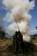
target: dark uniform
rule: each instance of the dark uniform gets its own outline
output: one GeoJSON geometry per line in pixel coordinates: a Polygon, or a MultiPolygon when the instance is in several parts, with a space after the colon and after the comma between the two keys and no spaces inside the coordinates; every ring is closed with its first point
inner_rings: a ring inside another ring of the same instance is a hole
{"type": "Polygon", "coordinates": [[[23,41],[22,37],[23,37],[21,33],[20,32],[19,30],[17,33],[17,30],[14,37],[16,37],[13,39],[16,39],[16,53],[18,53],[19,49],[19,47],[20,49],[22,45],[23,47],[22,43],[23,45],[23,41]]]}

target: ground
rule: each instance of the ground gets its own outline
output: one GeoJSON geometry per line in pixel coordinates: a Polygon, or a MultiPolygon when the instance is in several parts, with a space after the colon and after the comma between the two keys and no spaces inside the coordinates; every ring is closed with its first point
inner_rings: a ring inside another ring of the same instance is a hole
{"type": "MultiPolygon", "coordinates": [[[[11,50],[7,47],[13,44],[12,39],[0,39],[0,56],[16,56],[15,51],[15,49],[13,53],[13,50],[11,50]]],[[[35,50],[33,53],[33,56],[37,56],[37,40],[36,39],[31,41],[36,45],[35,50]]],[[[17,56],[21,56],[25,56],[25,54],[23,55],[23,53],[19,54],[19,52],[17,56]]],[[[29,54],[29,56],[30,56],[30,55],[29,54]]]]}

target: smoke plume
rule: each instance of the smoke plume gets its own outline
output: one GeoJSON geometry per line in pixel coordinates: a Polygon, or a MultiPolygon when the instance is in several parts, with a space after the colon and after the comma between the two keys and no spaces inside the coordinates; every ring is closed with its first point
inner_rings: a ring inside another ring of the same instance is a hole
{"type": "Polygon", "coordinates": [[[23,35],[23,39],[27,41],[30,41],[29,32],[30,34],[29,29],[29,24],[31,23],[29,23],[32,17],[29,13],[31,9],[32,10],[34,8],[35,4],[34,0],[31,1],[27,0],[3,0],[3,2],[2,2],[4,6],[10,10],[6,15],[3,20],[3,23],[4,27],[3,27],[6,33],[7,33],[11,36],[13,36],[14,35],[16,31],[20,30],[20,31],[23,35]],[[16,22],[17,22],[17,23],[16,24],[16,22]]]}

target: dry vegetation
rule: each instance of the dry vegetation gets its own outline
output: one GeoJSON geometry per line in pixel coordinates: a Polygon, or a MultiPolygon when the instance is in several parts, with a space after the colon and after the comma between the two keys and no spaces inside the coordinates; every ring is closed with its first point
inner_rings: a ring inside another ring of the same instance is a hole
{"type": "Polygon", "coordinates": [[[9,47],[12,43],[12,38],[11,40],[9,39],[0,39],[0,52],[1,50],[5,50],[7,47],[8,49],[8,45],[9,47]]]}

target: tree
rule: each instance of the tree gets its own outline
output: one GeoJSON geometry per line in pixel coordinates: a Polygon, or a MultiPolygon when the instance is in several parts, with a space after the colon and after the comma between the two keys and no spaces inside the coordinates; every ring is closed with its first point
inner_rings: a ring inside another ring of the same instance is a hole
{"type": "Polygon", "coordinates": [[[2,27],[0,27],[0,37],[5,37],[5,33],[2,29],[2,27]]]}
{"type": "Polygon", "coordinates": [[[36,29],[37,31],[37,27],[36,25],[36,29]]]}

